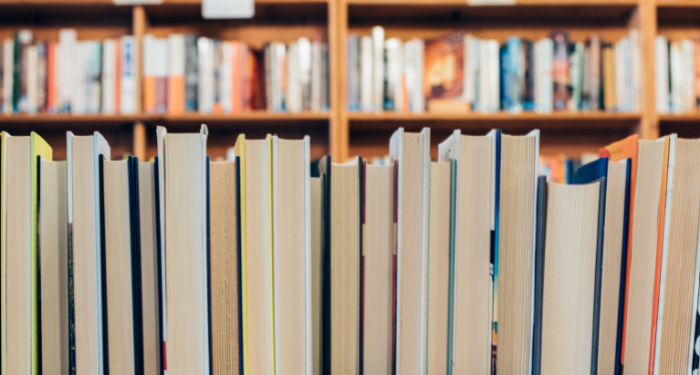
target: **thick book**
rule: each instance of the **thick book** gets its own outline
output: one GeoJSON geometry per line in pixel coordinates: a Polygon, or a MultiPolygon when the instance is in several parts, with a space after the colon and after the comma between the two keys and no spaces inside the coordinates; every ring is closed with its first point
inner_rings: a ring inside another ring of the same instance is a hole
{"type": "Polygon", "coordinates": [[[362,372],[367,373],[391,373],[393,366],[393,326],[394,250],[394,174],[393,165],[367,165],[365,169],[364,188],[364,211],[362,229],[362,335],[362,372]]]}
{"type": "Polygon", "coordinates": [[[236,155],[239,159],[240,169],[241,267],[241,293],[243,337],[244,371],[245,375],[260,374],[273,374],[275,367],[274,321],[273,300],[274,296],[273,273],[273,243],[272,190],[271,172],[272,136],[268,135],[264,140],[248,140],[243,134],[238,137],[235,145],[236,155]]]}
{"type": "Polygon", "coordinates": [[[624,341],[621,356],[624,373],[647,373],[649,364],[650,342],[652,326],[653,293],[659,221],[662,225],[664,221],[658,219],[661,207],[661,195],[664,172],[664,160],[666,160],[665,142],[640,140],[638,144],[637,169],[634,198],[629,201],[635,207],[631,210],[630,229],[631,246],[628,253],[629,265],[626,302],[626,322],[623,328],[624,341]]]}
{"type": "Polygon", "coordinates": [[[239,173],[238,162],[236,160],[223,162],[211,162],[209,178],[210,194],[210,238],[211,244],[210,257],[211,315],[212,333],[212,373],[240,374],[242,363],[240,356],[241,350],[240,339],[240,306],[239,227],[239,173]]]}
{"type": "Polygon", "coordinates": [[[616,356],[619,352],[622,329],[620,319],[623,308],[624,283],[626,247],[626,236],[630,163],[630,159],[624,159],[618,162],[613,162],[606,158],[602,158],[583,166],[576,171],[574,178],[574,183],[588,183],[602,178],[606,179],[604,222],[605,233],[602,254],[602,269],[599,282],[599,309],[597,349],[597,371],[602,374],[615,374],[618,370],[618,361],[616,356]]]}
{"type": "Polygon", "coordinates": [[[39,163],[39,235],[41,312],[41,360],[43,372],[47,373],[65,375],[69,374],[68,297],[68,226],[66,166],[66,161],[55,162],[42,159],[39,163]]]}
{"type": "Polygon", "coordinates": [[[656,337],[652,336],[652,350],[649,372],[662,373],[672,369],[679,369],[684,373],[691,373],[691,357],[694,350],[692,331],[697,303],[698,273],[698,233],[696,228],[700,222],[700,191],[696,188],[700,177],[700,173],[696,168],[700,161],[700,140],[680,139],[674,134],[668,137],[670,142],[669,148],[667,181],[662,251],[660,259],[657,252],[657,270],[655,290],[658,290],[658,310],[655,328],[656,337]]]}
{"type": "Polygon", "coordinates": [[[143,325],[141,311],[141,288],[140,246],[137,159],[130,156],[127,160],[113,161],[100,160],[100,188],[101,204],[104,209],[102,220],[104,231],[105,278],[107,301],[107,353],[109,373],[130,374],[143,374],[143,348],[142,333],[143,325]]]}
{"type": "Polygon", "coordinates": [[[430,176],[431,185],[430,192],[430,209],[429,216],[430,230],[429,234],[428,303],[428,316],[427,329],[428,333],[427,352],[427,373],[448,373],[448,367],[454,367],[448,362],[449,335],[451,329],[449,316],[450,294],[451,242],[451,172],[453,160],[449,160],[442,162],[432,162],[430,176]]]}
{"type": "Polygon", "coordinates": [[[544,260],[542,297],[540,368],[538,375],[569,373],[582,374],[596,374],[596,364],[597,348],[593,348],[597,340],[596,315],[599,295],[596,280],[600,280],[603,238],[603,213],[605,206],[605,178],[590,183],[570,185],[548,183],[547,190],[546,218],[543,255],[544,260]]]}
{"type": "Polygon", "coordinates": [[[497,187],[494,195],[496,216],[492,240],[493,246],[492,255],[494,264],[493,275],[493,361],[497,371],[508,374],[521,372],[530,367],[532,335],[532,319],[534,278],[533,278],[536,217],[535,205],[537,189],[537,177],[539,146],[539,131],[535,130],[524,136],[501,135],[496,139],[495,182],[497,187]]]}
{"type": "Polygon", "coordinates": [[[7,159],[4,163],[6,180],[5,184],[6,224],[4,240],[6,248],[5,260],[6,274],[6,302],[8,307],[6,313],[6,373],[11,374],[38,374],[40,361],[39,304],[39,292],[38,215],[38,173],[39,159],[52,160],[52,148],[33,131],[30,136],[10,137],[4,143],[8,149],[2,153],[7,159]]]}
{"type": "Polygon", "coordinates": [[[272,220],[273,234],[274,294],[275,374],[311,374],[311,288],[310,193],[309,189],[310,169],[310,138],[307,136],[299,140],[286,140],[273,135],[272,140],[272,220]]]}
{"type": "Polygon", "coordinates": [[[111,150],[106,140],[97,132],[90,136],[75,136],[69,131],[67,137],[67,162],[69,245],[69,265],[73,271],[71,288],[72,304],[72,330],[71,355],[75,362],[75,368],[78,373],[86,372],[100,375],[104,373],[106,364],[104,356],[106,301],[105,302],[104,251],[103,230],[100,220],[103,208],[101,204],[99,188],[99,159],[111,160],[111,150]]]}
{"type": "Polygon", "coordinates": [[[493,288],[492,284],[491,234],[495,223],[495,205],[494,194],[497,188],[494,177],[496,144],[499,131],[493,131],[485,136],[466,136],[456,129],[450,137],[439,145],[439,161],[453,161],[456,165],[454,178],[455,192],[455,203],[452,209],[455,211],[454,236],[454,252],[452,297],[453,301],[452,315],[454,323],[450,328],[454,333],[449,344],[452,350],[448,355],[451,371],[458,373],[465,371],[472,371],[485,374],[490,368],[491,339],[491,323],[490,308],[493,288]]]}
{"type": "Polygon", "coordinates": [[[200,133],[170,134],[163,134],[159,141],[159,162],[164,166],[163,177],[164,225],[164,250],[167,256],[164,260],[166,289],[169,293],[165,299],[167,308],[167,358],[167,374],[195,374],[204,375],[210,373],[210,335],[208,277],[207,197],[208,190],[206,144],[208,132],[206,126],[202,126],[200,133]]]}
{"type": "Polygon", "coordinates": [[[629,275],[630,275],[633,226],[637,167],[639,135],[632,135],[623,140],[615,142],[599,150],[600,157],[607,157],[612,162],[619,162],[629,158],[630,169],[629,176],[627,206],[626,232],[624,241],[626,245],[624,250],[626,254],[622,265],[623,269],[622,284],[620,293],[622,298],[620,309],[621,309],[619,326],[620,332],[620,342],[618,347],[616,356],[619,363],[618,369],[621,369],[624,364],[625,338],[629,289],[629,275]]]}
{"type": "Polygon", "coordinates": [[[362,174],[363,162],[360,157],[346,164],[332,163],[330,157],[326,156],[318,163],[323,186],[324,217],[323,256],[323,346],[322,373],[358,373],[360,369],[360,344],[361,290],[360,286],[362,239],[361,231],[362,205],[362,174]]]}
{"type": "Polygon", "coordinates": [[[425,277],[428,264],[427,260],[429,203],[430,131],[426,127],[419,133],[409,133],[400,128],[392,136],[390,142],[390,160],[397,165],[397,177],[394,182],[398,194],[397,213],[397,249],[396,342],[396,371],[400,373],[425,366],[426,330],[425,323],[427,283],[425,277]]]}

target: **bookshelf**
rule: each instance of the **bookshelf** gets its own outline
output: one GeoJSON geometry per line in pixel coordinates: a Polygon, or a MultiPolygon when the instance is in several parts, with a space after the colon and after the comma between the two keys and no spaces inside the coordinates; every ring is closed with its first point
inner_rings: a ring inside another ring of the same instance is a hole
{"type": "MultiPolygon", "coordinates": [[[[165,0],[159,5],[116,6],[109,0],[0,0],[0,40],[21,28],[32,28],[36,39],[57,40],[59,28],[76,28],[79,39],[100,39],[132,34],[139,40],[146,32],[161,37],[173,32],[195,32],[199,35],[241,40],[258,47],[267,41],[289,42],[302,36],[322,38],[330,43],[330,110],[326,112],[279,113],[256,111],[233,115],[201,115],[197,113],[152,115],[143,113],[141,97],[136,115],[0,115],[0,127],[16,135],[36,130],[50,142],[59,158],[65,151],[64,131],[71,130],[78,134],[96,129],[102,132],[113,147],[115,158],[126,151],[144,159],[156,155],[154,127],[164,124],[174,131],[189,131],[204,123],[210,126],[209,150],[212,157],[222,157],[240,131],[252,138],[271,131],[281,136],[298,137],[308,133],[312,138],[312,159],[330,152],[337,161],[359,154],[369,157],[385,155],[391,132],[400,126],[413,130],[430,125],[434,147],[457,127],[465,133],[482,134],[490,128],[499,127],[508,133],[521,134],[535,127],[542,129],[542,154],[564,153],[574,156],[587,151],[595,152],[600,146],[631,134],[650,140],[668,132],[678,132],[680,136],[700,136],[700,113],[679,115],[660,115],[656,113],[654,79],[654,38],[657,34],[672,39],[700,35],[700,0],[518,0],[511,6],[472,6],[461,0],[256,0],[256,16],[250,20],[203,20],[200,15],[201,0],[165,0]],[[349,112],[346,107],[346,38],[351,32],[367,36],[373,25],[383,25],[387,38],[435,37],[463,29],[477,36],[502,41],[512,35],[533,39],[548,35],[553,30],[566,30],[573,41],[582,40],[595,33],[608,42],[616,42],[632,28],[640,29],[642,61],[642,100],[640,113],[585,112],[466,114],[434,113],[414,114],[349,112]]],[[[137,80],[141,94],[141,58],[137,62],[137,80]]]]}

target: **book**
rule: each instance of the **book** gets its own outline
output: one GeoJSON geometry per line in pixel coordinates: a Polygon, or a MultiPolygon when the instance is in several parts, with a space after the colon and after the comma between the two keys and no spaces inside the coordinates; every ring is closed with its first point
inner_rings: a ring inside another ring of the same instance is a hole
{"type": "Polygon", "coordinates": [[[104,245],[102,229],[100,222],[102,208],[99,191],[99,160],[103,158],[110,161],[111,153],[109,145],[100,133],[96,132],[90,136],[75,136],[68,131],[67,139],[68,222],[69,228],[69,266],[72,270],[72,288],[70,292],[73,297],[73,321],[71,325],[74,342],[72,346],[76,372],[105,373],[104,344],[105,340],[104,327],[104,316],[106,307],[104,277],[104,245]]]}
{"type": "Polygon", "coordinates": [[[309,165],[310,137],[299,140],[287,140],[273,136],[271,141],[272,155],[272,207],[273,247],[272,262],[274,266],[274,332],[275,374],[310,374],[311,342],[311,283],[310,200],[309,182],[310,174],[309,165]]]}
{"type": "Polygon", "coordinates": [[[107,331],[108,365],[110,373],[131,374],[138,374],[143,372],[143,324],[141,312],[140,265],[140,238],[139,223],[138,182],[137,159],[131,157],[127,160],[113,161],[100,160],[100,199],[103,210],[105,272],[107,319],[107,331]]]}
{"type": "Polygon", "coordinates": [[[628,201],[630,158],[624,159],[618,162],[612,162],[607,158],[602,158],[583,166],[576,171],[575,181],[585,182],[605,178],[606,183],[604,216],[605,232],[602,254],[602,272],[600,276],[600,303],[598,324],[597,371],[601,373],[616,373],[618,368],[618,360],[615,354],[619,352],[622,330],[620,318],[624,304],[624,278],[626,251],[626,234],[628,201]]]}
{"type": "Polygon", "coordinates": [[[652,332],[652,351],[650,355],[649,371],[662,372],[669,368],[677,368],[684,372],[691,372],[691,358],[694,348],[692,335],[694,312],[697,304],[698,272],[698,260],[697,256],[698,238],[696,231],[691,229],[700,223],[700,195],[694,187],[700,175],[695,171],[695,167],[700,161],[700,143],[696,140],[680,139],[673,133],[668,137],[669,147],[667,181],[663,230],[663,243],[661,259],[657,256],[657,274],[655,278],[655,293],[658,289],[658,307],[657,320],[652,332]],[[655,327],[656,338],[653,336],[655,327]]]}
{"type": "Polygon", "coordinates": [[[39,225],[38,229],[39,237],[39,254],[41,306],[41,358],[42,368],[47,370],[51,369],[58,374],[69,374],[68,299],[68,233],[66,161],[58,161],[40,160],[39,165],[39,225]]]}
{"type": "Polygon", "coordinates": [[[166,113],[168,105],[168,84],[170,63],[174,63],[174,59],[169,57],[169,40],[165,38],[154,38],[150,45],[152,56],[152,73],[154,81],[155,113],[166,113]]]}
{"type": "Polygon", "coordinates": [[[580,374],[596,373],[597,355],[596,339],[597,335],[596,318],[600,295],[596,292],[598,284],[594,281],[600,279],[603,238],[603,215],[605,203],[605,178],[590,183],[571,185],[547,183],[546,203],[546,227],[544,243],[544,267],[541,326],[541,367],[540,374],[554,374],[573,371],[580,374]]]}
{"type": "Polygon", "coordinates": [[[146,113],[156,113],[156,92],[155,73],[157,60],[155,51],[156,39],[150,34],[145,34],[142,39],[142,46],[143,50],[142,55],[142,63],[143,109],[146,113]]]}
{"type": "Polygon", "coordinates": [[[118,83],[117,60],[118,53],[117,50],[117,41],[112,39],[104,41],[103,47],[103,54],[102,61],[103,65],[102,72],[102,112],[105,114],[113,114],[117,112],[116,99],[116,87],[118,83]]]}
{"type": "Polygon", "coordinates": [[[420,133],[409,133],[400,128],[392,136],[390,142],[390,160],[398,165],[397,177],[394,181],[398,196],[397,211],[397,289],[396,302],[397,306],[396,363],[396,372],[402,372],[417,368],[425,368],[425,340],[426,330],[424,317],[426,309],[425,297],[427,293],[427,252],[428,240],[427,236],[429,197],[429,167],[430,133],[428,128],[424,128],[420,133]]]}
{"type": "Polygon", "coordinates": [[[271,162],[272,135],[260,140],[248,140],[241,134],[236,141],[236,154],[239,159],[240,171],[240,182],[241,253],[242,322],[243,326],[244,374],[272,374],[275,368],[274,313],[273,256],[273,217],[271,217],[272,199],[271,162]]]}
{"type": "Polygon", "coordinates": [[[463,92],[463,85],[464,33],[458,32],[442,38],[427,40],[424,43],[424,70],[423,87],[425,100],[428,104],[431,100],[438,99],[461,99],[463,92]]]}
{"type": "Polygon", "coordinates": [[[162,354],[163,348],[161,309],[161,301],[163,297],[159,288],[160,284],[160,272],[163,268],[163,259],[159,257],[162,244],[158,237],[159,223],[158,209],[159,205],[157,198],[158,177],[156,163],[150,162],[138,162],[138,195],[139,209],[140,259],[141,310],[143,343],[143,374],[160,374],[163,368],[162,354]]]}
{"type": "Polygon", "coordinates": [[[210,262],[211,310],[211,325],[218,328],[212,330],[212,372],[217,373],[239,374],[242,364],[240,356],[241,350],[239,319],[240,299],[239,292],[240,288],[239,255],[239,220],[238,216],[239,204],[238,175],[239,171],[237,160],[222,162],[211,162],[209,178],[210,193],[210,239],[211,243],[210,262]]]}
{"type": "Polygon", "coordinates": [[[657,36],[655,39],[655,79],[656,101],[656,109],[658,113],[663,114],[668,113],[669,109],[669,77],[668,73],[669,69],[668,52],[668,41],[662,36],[657,36]]]}
{"type": "Polygon", "coordinates": [[[390,165],[369,165],[365,167],[362,234],[362,309],[361,313],[362,329],[361,355],[362,371],[368,373],[389,373],[393,370],[394,348],[394,317],[393,313],[395,245],[394,236],[394,167],[390,165]]]}
{"type": "Polygon", "coordinates": [[[439,161],[451,161],[455,162],[454,189],[454,245],[454,253],[451,295],[453,300],[451,332],[456,333],[448,343],[452,350],[448,355],[448,361],[451,371],[458,373],[465,371],[486,372],[490,369],[491,337],[491,321],[490,310],[492,294],[491,273],[492,266],[491,253],[491,233],[495,225],[495,205],[494,194],[496,190],[494,171],[496,144],[498,132],[494,131],[485,136],[466,136],[457,130],[439,146],[439,161]]]}
{"type": "Polygon", "coordinates": [[[535,112],[548,113],[552,111],[553,107],[553,78],[552,74],[553,62],[553,42],[551,38],[544,38],[536,42],[535,51],[535,67],[536,75],[534,87],[535,93],[535,112]]]}
{"type": "Polygon", "coordinates": [[[48,161],[52,160],[52,150],[44,140],[32,132],[30,136],[10,137],[4,143],[7,149],[3,152],[7,160],[4,164],[6,169],[5,198],[7,219],[4,238],[5,244],[6,287],[5,296],[7,305],[15,308],[8,308],[6,312],[6,373],[20,373],[39,374],[39,285],[38,224],[38,161],[42,158],[48,161]]]}
{"type": "Polygon", "coordinates": [[[384,30],[381,26],[377,26],[372,29],[372,40],[373,44],[372,55],[373,60],[372,89],[372,107],[373,111],[381,111],[384,106],[384,81],[385,77],[384,56],[384,47],[385,43],[384,36],[384,30]]]}
{"type": "Polygon", "coordinates": [[[618,105],[616,94],[617,88],[617,81],[615,68],[616,52],[609,44],[602,44],[602,66],[603,88],[603,108],[607,111],[614,111],[618,105]]]}
{"type": "Polygon", "coordinates": [[[499,135],[496,141],[496,151],[495,172],[496,178],[495,209],[497,217],[492,235],[497,239],[492,250],[492,256],[494,260],[493,279],[493,362],[498,371],[508,373],[518,372],[531,366],[530,358],[533,329],[532,328],[533,293],[534,283],[533,270],[536,222],[535,202],[537,190],[536,182],[539,148],[539,131],[535,130],[524,136],[499,135]],[[498,340],[499,336],[508,339],[498,340]]]}
{"type": "Polygon", "coordinates": [[[430,227],[429,241],[428,296],[427,349],[427,373],[447,373],[448,366],[452,367],[447,349],[451,346],[448,337],[452,330],[450,316],[449,302],[451,293],[450,284],[452,252],[451,202],[451,170],[453,161],[449,160],[444,162],[432,162],[430,174],[431,183],[430,194],[430,211],[429,215],[430,227]]]}
{"type": "Polygon", "coordinates": [[[197,37],[192,34],[185,34],[184,46],[185,50],[184,62],[185,66],[184,81],[184,111],[196,111],[198,107],[198,54],[197,37]]]}
{"type": "Polygon", "coordinates": [[[361,297],[360,282],[362,245],[360,241],[362,213],[361,205],[362,195],[361,187],[363,161],[360,157],[345,164],[332,163],[329,155],[320,160],[319,165],[323,188],[324,214],[323,294],[322,298],[323,308],[323,373],[358,373],[360,368],[360,303],[361,297]]]}
{"type": "Polygon", "coordinates": [[[165,299],[167,315],[167,364],[163,366],[171,374],[209,374],[211,358],[210,354],[209,285],[207,214],[208,179],[207,174],[206,144],[208,131],[203,125],[199,133],[183,134],[164,134],[159,141],[163,146],[159,150],[159,159],[164,167],[164,190],[163,194],[164,206],[165,241],[164,246],[167,257],[164,261],[166,290],[170,292],[165,299]]]}
{"type": "Polygon", "coordinates": [[[626,311],[626,323],[623,329],[624,340],[621,360],[624,372],[648,372],[652,323],[652,312],[654,279],[658,233],[657,216],[661,207],[661,196],[665,154],[665,142],[638,140],[637,167],[635,182],[635,194],[630,200],[630,204],[634,204],[629,228],[632,243],[628,255],[629,260],[626,311]]]}
{"type": "MultiPolygon", "coordinates": [[[[320,177],[311,177],[310,182],[311,252],[311,339],[312,345],[311,356],[311,360],[309,368],[312,373],[317,373],[321,371],[322,365],[322,330],[323,326],[322,299],[322,258],[324,229],[323,216],[323,191],[320,177]]],[[[312,167],[312,175],[318,175],[318,170],[312,167]]]]}
{"type": "Polygon", "coordinates": [[[168,76],[167,89],[167,112],[173,114],[182,114],[185,110],[185,92],[186,88],[185,83],[186,61],[186,39],[184,34],[172,34],[168,36],[168,43],[167,47],[169,54],[168,76]]]}
{"type": "Polygon", "coordinates": [[[7,132],[2,131],[0,134],[0,302],[0,329],[0,374],[5,375],[7,364],[6,357],[7,359],[7,245],[6,241],[7,231],[7,141],[10,136],[7,132]]]}
{"type": "Polygon", "coordinates": [[[120,78],[120,86],[119,90],[120,96],[119,103],[119,112],[123,114],[133,114],[137,112],[137,107],[136,100],[137,96],[136,89],[136,42],[133,36],[123,36],[120,40],[120,51],[121,55],[119,64],[120,78]]]}
{"type": "Polygon", "coordinates": [[[568,89],[570,84],[568,50],[568,34],[565,32],[554,32],[551,37],[554,46],[552,65],[552,74],[554,87],[553,92],[553,110],[564,110],[570,97],[570,93],[568,89]]]}

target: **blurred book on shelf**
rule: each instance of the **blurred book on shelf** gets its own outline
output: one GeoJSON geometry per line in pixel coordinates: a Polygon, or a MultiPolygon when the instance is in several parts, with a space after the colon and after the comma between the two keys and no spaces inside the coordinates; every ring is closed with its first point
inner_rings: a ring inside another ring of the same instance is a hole
{"type": "Polygon", "coordinates": [[[265,110],[277,112],[325,111],[329,109],[328,43],[302,38],[288,45],[275,42],[266,43],[261,50],[240,41],[226,41],[201,37],[191,34],[172,34],[165,38],[158,38],[148,34],[143,37],[143,65],[144,111],[149,114],[156,113],[178,114],[195,111],[204,114],[238,113],[254,110],[265,110]]]}
{"type": "Polygon", "coordinates": [[[77,40],[77,32],[73,29],[60,29],[58,41],[48,41],[34,40],[32,30],[21,30],[14,33],[12,38],[5,39],[0,50],[0,112],[5,114],[20,113],[33,114],[37,113],[106,114],[133,114],[137,112],[136,57],[136,40],[131,36],[99,41],[95,40],[77,40]]]}
{"type": "Polygon", "coordinates": [[[634,29],[615,43],[603,41],[599,35],[591,35],[586,41],[571,41],[565,31],[552,31],[551,36],[535,41],[514,36],[501,43],[496,40],[482,39],[463,31],[428,40],[414,39],[404,42],[396,38],[384,39],[384,30],[378,26],[372,30],[372,37],[352,34],[347,37],[347,110],[368,112],[391,111],[402,113],[442,112],[521,113],[525,111],[548,113],[555,111],[582,111],[639,112],[641,100],[641,80],[639,31],[634,29]]]}

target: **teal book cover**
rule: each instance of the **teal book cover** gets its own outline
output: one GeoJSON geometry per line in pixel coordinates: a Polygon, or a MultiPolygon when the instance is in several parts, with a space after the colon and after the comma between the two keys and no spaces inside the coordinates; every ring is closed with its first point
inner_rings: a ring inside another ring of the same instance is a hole
{"type": "Polygon", "coordinates": [[[449,251],[449,280],[448,303],[448,328],[447,359],[447,375],[453,375],[453,362],[452,358],[453,350],[453,340],[454,334],[453,330],[454,318],[454,285],[455,263],[455,243],[456,205],[457,183],[457,162],[454,158],[450,160],[451,167],[450,190],[450,228],[449,251]]]}

